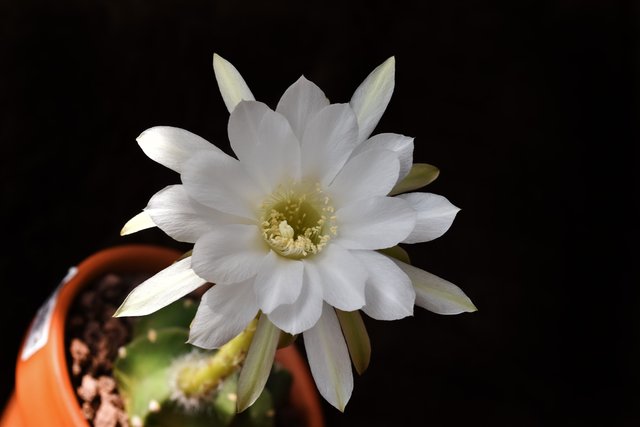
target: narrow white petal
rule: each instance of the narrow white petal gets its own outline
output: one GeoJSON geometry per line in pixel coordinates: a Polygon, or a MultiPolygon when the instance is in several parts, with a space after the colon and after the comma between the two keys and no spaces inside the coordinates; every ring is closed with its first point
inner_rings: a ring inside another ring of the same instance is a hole
{"type": "Polygon", "coordinates": [[[275,110],[286,117],[290,124],[296,137],[301,141],[306,127],[320,110],[329,105],[329,101],[323,92],[318,86],[301,76],[296,82],[287,89],[281,98],[275,110]]]}
{"type": "Polygon", "coordinates": [[[272,312],[268,314],[270,320],[280,329],[290,334],[295,335],[301,333],[314,326],[320,317],[322,310],[323,301],[322,294],[322,281],[317,275],[317,271],[304,268],[303,284],[300,293],[296,301],[292,304],[284,304],[277,307],[272,312]]]}
{"type": "Polygon", "coordinates": [[[247,173],[253,177],[255,182],[261,185],[264,192],[270,193],[277,186],[287,180],[300,180],[300,144],[293,132],[286,118],[282,115],[271,110],[264,104],[252,101],[242,101],[232,113],[229,122],[228,132],[232,147],[247,173]]]}
{"type": "Polygon", "coordinates": [[[368,277],[365,289],[366,304],[362,309],[368,316],[380,320],[397,320],[413,314],[416,295],[409,277],[392,261],[388,257],[372,251],[352,251],[353,255],[359,260],[368,272],[368,277]]]}
{"type": "Polygon", "coordinates": [[[331,305],[344,311],[353,311],[361,308],[365,303],[365,297],[364,292],[367,275],[366,271],[357,259],[347,250],[336,244],[328,244],[321,253],[312,259],[305,261],[305,269],[310,269],[310,277],[319,278],[322,284],[323,299],[331,305]]]}
{"type": "Polygon", "coordinates": [[[255,291],[257,296],[259,308],[265,313],[270,313],[277,307],[283,304],[291,304],[295,302],[299,295],[301,290],[303,279],[303,261],[288,259],[278,255],[274,252],[270,251],[263,261],[255,280],[255,291]]]}
{"type": "Polygon", "coordinates": [[[251,280],[243,282],[231,284],[217,284],[207,291],[202,298],[196,314],[190,328],[189,343],[205,349],[215,349],[223,345],[243,331],[248,324],[256,315],[258,310],[251,280]]]}
{"type": "Polygon", "coordinates": [[[177,262],[166,268],[139,285],[130,293],[114,315],[115,317],[138,316],[143,316],[154,312],[168,305],[191,292],[207,282],[197,275],[191,268],[191,257],[187,257],[177,262]]]}
{"type": "Polygon", "coordinates": [[[266,316],[261,316],[238,379],[237,390],[237,408],[238,412],[242,412],[254,403],[260,396],[269,377],[273,363],[280,335],[280,330],[272,324],[266,316]]]}
{"type": "Polygon", "coordinates": [[[369,75],[357,89],[351,99],[350,103],[357,116],[359,130],[358,143],[366,140],[373,131],[387,107],[393,93],[395,82],[395,58],[391,57],[382,64],[372,71],[369,75]]]}
{"type": "Polygon", "coordinates": [[[188,160],[181,176],[182,181],[189,196],[198,202],[217,210],[230,214],[241,216],[250,219],[255,219],[257,210],[264,197],[264,193],[247,173],[238,160],[228,156],[219,156],[208,153],[203,153],[188,160]]]}
{"type": "Polygon", "coordinates": [[[393,152],[382,148],[376,150],[369,150],[351,158],[336,177],[329,187],[329,191],[336,206],[344,206],[362,199],[378,196],[386,196],[398,180],[399,166],[398,156],[393,152]]]}
{"type": "Polygon", "coordinates": [[[373,197],[368,199],[363,199],[339,209],[336,213],[338,225],[338,235],[336,239],[341,245],[349,249],[368,249],[372,250],[386,248],[394,246],[405,239],[415,227],[416,213],[406,201],[397,198],[385,197],[373,197]]]}
{"type": "Polygon", "coordinates": [[[357,146],[352,155],[352,157],[365,151],[379,149],[384,149],[392,151],[397,154],[400,164],[400,169],[398,179],[399,182],[408,175],[412,167],[413,158],[414,142],[413,138],[404,136],[399,134],[387,133],[383,133],[375,135],[357,146]]]}
{"type": "Polygon", "coordinates": [[[442,236],[450,227],[460,209],[449,202],[445,197],[430,193],[409,193],[396,196],[407,201],[417,213],[416,226],[409,236],[402,243],[416,243],[430,241],[442,236]]]}
{"type": "Polygon", "coordinates": [[[418,268],[394,259],[392,259],[410,278],[416,293],[416,299],[415,304],[435,313],[449,315],[477,311],[476,307],[460,288],[453,284],[439,277],[418,268]]]}
{"type": "Polygon", "coordinates": [[[253,277],[257,274],[261,264],[268,251],[256,225],[233,224],[221,226],[201,237],[194,245],[192,267],[197,274],[214,283],[233,283],[240,282],[253,277]]]}
{"type": "Polygon", "coordinates": [[[226,156],[223,152],[214,145],[197,135],[183,129],[165,126],[159,126],[145,130],[137,139],[138,144],[146,155],[153,160],[179,173],[183,172],[183,166],[188,159],[200,152],[208,152],[214,155],[219,155],[226,156]]]}
{"type": "Polygon", "coordinates": [[[331,104],[318,112],[307,126],[302,139],[302,170],[307,178],[315,180],[324,185],[328,185],[342,168],[350,156],[356,145],[356,140],[358,131],[356,118],[354,112],[348,104],[331,104]]]}
{"type": "Polygon", "coordinates": [[[151,218],[148,213],[143,211],[138,214],[129,220],[123,227],[120,232],[120,235],[123,236],[135,233],[142,230],[150,228],[157,226],[156,225],[151,218]]]}
{"type": "Polygon", "coordinates": [[[159,228],[174,239],[179,241],[193,243],[200,237],[220,225],[246,222],[246,219],[223,213],[200,204],[189,197],[182,185],[173,185],[165,188],[151,198],[145,212],[159,228]]]}
{"type": "Polygon", "coordinates": [[[214,71],[219,88],[225,104],[230,114],[241,100],[254,100],[254,97],[246,83],[236,68],[228,61],[214,53],[213,62],[214,71]]]}
{"type": "Polygon", "coordinates": [[[353,378],[349,354],[340,326],[333,308],[324,303],[321,317],[314,327],[304,332],[304,343],[309,363],[313,377],[320,393],[328,402],[339,410],[344,411],[353,390],[353,378]]]}

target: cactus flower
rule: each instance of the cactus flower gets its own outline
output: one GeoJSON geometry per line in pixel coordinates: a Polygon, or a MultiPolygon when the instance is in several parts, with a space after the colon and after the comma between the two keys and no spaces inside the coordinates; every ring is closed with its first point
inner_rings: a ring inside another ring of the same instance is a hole
{"type": "Polygon", "coordinates": [[[424,168],[413,167],[413,139],[393,132],[370,136],[388,104],[394,88],[395,61],[392,57],[373,71],[357,89],[349,103],[331,104],[320,88],[302,76],[284,92],[275,110],[256,100],[239,73],[230,63],[215,54],[214,69],[225,104],[229,110],[228,135],[235,158],[198,136],[180,128],[156,127],[144,131],[136,141],[151,159],[179,173],[182,184],[168,186],[153,196],[144,211],[125,224],[123,235],[156,226],[176,240],[194,244],[192,255],[173,264],[132,291],[118,311],[119,316],[144,315],[156,311],[208,282],[216,284],[203,295],[191,327],[189,343],[205,348],[218,348],[240,333],[261,312],[273,326],[292,335],[302,334],[311,369],[320,393],[337,408],[343,411],[353,389],[350,355],[366,359],[355,367],[368,364],[367,342],[357,349],[362,327],[358,309],[378,320],[393,320],[412,315],[414,304],[444,315],[476,310],[473,304],[457,286],[381,252],[402,243],[411,244],[433,240],[447,231],[459,210],[441,195],[408,191],[417,189],[430,180],[424,168]]]}

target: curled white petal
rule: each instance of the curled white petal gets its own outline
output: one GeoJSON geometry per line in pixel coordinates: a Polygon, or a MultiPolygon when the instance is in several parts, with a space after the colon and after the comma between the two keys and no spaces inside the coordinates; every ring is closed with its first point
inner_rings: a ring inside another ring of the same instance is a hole
{"type": "Polygon", "coordinates": [[[138,214],[129,220],[123,227],[120,232],[120,235],[123,236],[135,233],[139,231],[157,226],[147,212],[142,211],[138,214]]]}
{"type": "Polygon", "coordinates": [[[414,142],[414,138],[392,133],[381,133],[370,138],[357,146],[352,155],[353,156],[369,150],[382,149],[390,150],[397,154],[400,164],[400,168],[398,176],[398,181],[400,181],[408,175],[412,167],[413,160],[414,142]]]}
{"type": "Polygon", "coordinates": [[[226,214],[203,205],[190,198],[182,185],[175,185],[167,187],[154,195],[150,200],[145,212],[160,229],[177,241],[193,243],[201,236],[214,229],[214,227],[227,224],[242,223],[247,221],[243,218],[226,214]]]}
{"type": "Polygon", "coordinates": [[[139,285],[130,293],[117,311],[114,316],[118,317],[135,316],[143,316],[154,312],[168,305],[191,292],[207,282],[197,275],[191,268],[191,256],[177,262],[166,268],[139,285]]]}
{"type": "Polygon", "coordinates": [[[248,86],[236,68],[229,62],[217,54],[214,54],[213,61],[213,67],[218,85],[225,104],[230,114],[241,100],[253,100],[255,99],[248,86]]]}
{"type": "Polygon", "coordinates": [[[368,271],[368,276],[365,289],[366,304],[362,309],[368,316],[380,320],[396,320],[412,315],[416,296],[410,278],[392,261],[387,257],[373,251],[352,251],[352,253],[368,271]]]}
{"type": "Polygon", "coordinates": [[[396,153],[383,149],[369,150],[351,158],[345,165],[329,187],[333,202],[338,206],[343,206],[361,199],[369,198],[375,196],[386,196],[397,182],[399,170],[399,163],[396,153]]]}
{"type": "Polygon", "coordinates": [[[255,280],[255,290],[258,300],[258,305],[263,312],[268,314],[280,305],[285,304],[290,304],[296,301],[301,291],[303,279],[303,265],[302,261],[289,259],[278,255],[274,252],[270,251],[263,261],[255,280]]]}
{"type": "Polygon", "coordinates": [[[332,306],[345,311],[353,311],[361,308],[365,303],[364,289],[367,276],[366,271],[355,257],[347,250],[336,244],[329,244],[322,252],[313,259],[305,260],[305,270],[309,270],[309,275],[322,283],[323,299],[332,306]]]}
{"type": "Polygon", "coordinates": [[[301,142],[302,146],[301,154],[302,168],[306,177],[326,185],[330,183],[345,164],[356,146],[358,130],[356,118],[352,109],[348,104],[332,104],[319,111],[307,125],[301,142]]]}
{"type": "Polygon", "coordinates": [[[335,240],[348,249],[367,249],[374,250],[392,247],[404,240],[415,227],[416,214],[406,201],[397,198],[385,197],[372,197],[368,199],[360,200],[342,208],[336,212],[338,223],[338,235],[335,240]]]}
{"type": "Polygon", "coordinates": [[[323,92],[319,87],[302,76],[292,85],[287,89],[281,98],[277,106],[276,111],[285,116],[289,122],[297,138],[301,141],[307,125],[320,110],[329,105],[329,101],[323,92]]]}
{"type": "Polygon", "coordinates": [[[448,281],[418,268],[394,259],[392,259],[410,278],[416,293],[416,305],[438,314],[449,315],[458,314],[464,312],[472,312],[477,311],[476,307],[460,288],[448,281]]]}
{"type": "Polygon", "coordinates": [[[300,180],[300,143],[294,134],[288,121],[284,116],[271,110],[263,103],[252,101],[242,101],[231,114],[228,127],[229,138],[232,148],[238,157],[243,167],[262,188],[266,192],[271,192],[278,185],[287,180],[300,180]]]}
{"type": "Polygon", "coordinates": [[[280,329],[290,334],[295,335],[301,333],[314,326],[320,317],[322,310],[323,303],[321,278],[317,276],[317,272],[312,269],[305,268],[302,287],[299,295],[295,302],[291,304],[284,304],[280,305],[268,314],[270,320],[280,329]]]}
{"type": "Polygon", "coordinates": [[[256,225],[232,224],[219,227],[201,237],[196,243],[193,250],[192,265],[197,274],[213,283],[236,283],[252,278],[256,275],[268,251],[256,225]]]}
{"type": "Polygon", "coordinates": [[[329,305],[324,304],[321,317],[314,327],[304,332],[304,343],[312,374],[320,394],[332,405],[343,412],[353,391],[353,377],[349,353],[335,312],[329,305]]]}
{"type": "Polygon", "coordinates": [[[226,156],[223,152],[214,145],[197,135],[183,129],[166,126],[157,126],[144,131],[136,140],[143,151],[149,158],[179,173],[183,171],[184,165],[190,158],[200,152],[207,152],[215,155],[226,156]]]}
{"type": "Polygon", "coordinates": [[[256,315],[258,311],[254,292],[252,279],[247,281],[231,284],[217,284],[207,291],[202,298],[195,317],[191,325],[189,338],[188,342],[201,348],[212,349],[218,348],[242,332],[249,323],[256,315]]]}
{"type": "Polygon", "coordinates": [[[357,116],[359,130],[358,143],[366,140],[373,131],[387,107],[393,93],[395,82],[395,58],[391,57],[382,64],[372,71],[369,75],[357,89],[351,99],[350,103],[357,116]]]}
{"type": "Polygon", "coordinates": [[[417,213],[416,222],[416,226],[409,236],[402,243],[416,243],[430,241],[442,236],[450,227],[460,209],[449,202],[445,197],[430,193],[409,193],[395,196],[407,201],[417,213]]]}
{"type": "Polygon", "coordinates": [[[209,207],[229,214],[241,216],[250,219],[255,219],[256,212],[263,197],[263,192],[243,167],[239,161],[229,156],[219,156],[208,153],[202,153],[187,162],[185,169],[181,175],[182,181],[189,196],[200,203],[209,207]]]}

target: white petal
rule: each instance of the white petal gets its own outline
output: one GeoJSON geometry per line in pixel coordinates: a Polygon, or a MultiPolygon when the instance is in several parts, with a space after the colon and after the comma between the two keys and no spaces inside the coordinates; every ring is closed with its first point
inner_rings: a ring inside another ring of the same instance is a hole
{"type": "Polygon", "coordinates": [[[329,184],[344,165],[355,147],[358,129],[355,115],[348,104],[331,104],[318,112],[307,126],[302,139],[302,170],[307,178],[315,180],[324,185],[329,184]]]}
{"type": "Polygon", "coordinates": [[[255,219],[260,204],[264,197],[263,192],[237,160],[228,156],[224,157],[204,153],[192,158],[185,164],[185,168],[181,176],[182,181],[189,196],[202,204],[223,212],[248,218],[255,219]]]}
{"type": "Polygon", "coordinates": [[[460,288],[453,284],[439,277],[418,268],[394,259],[390,259],[395,263],[408,275],[411,280],[416,293],[416,305],[438,314],[458,314],[464,312],[472,312],[477,311],[476,307],[460,288]]]}
{"type": "Polygon", "coordinates": [[[344,311],[353,311],[361,308],[365,303],[364,289],[367,276],[366,271],[356,258],[347,250],[336,244],[329,243],[320,254],[316,255],[313,259],[305,260],[305,268],[310,270],[310,277],[321,280],[323,292],[323,299],[331,305],[344,311]]]}
{"type": "Polygon", "coordinates": [[[265,104],[251,101],[242,101],[231,114],[228,128],[229,138],[233,149],[246,171],[253,177],[255,182],[260,184],[265,192],[270,192],[286,180],[300,180],[300,145],[285,117],[269,109],[265,104]]]}
{"type": "Polygon", "coordinates": [[[214,283],[235,283],[254,277],[257,273],[264,258],[269,252],[258,228],[254,225],[232,224],[219,227],[201,237],[196,243],[193,250],[193,258],[192,265],[197,274],[214,283]]]}
{"type": "Polygon", "coordinates": [[[413,231],[402,243],[416,243],[430,241],[442,236],[450,227],[460,209],[449,202],[445,197],[430,193],[409,193],[396,196],[407,201],[417,213],[416,225],[413,231]]]}
{"type": "Polygon", "coordinates": [[[296,301],[292,304],[284,304],[277,307],[272,312],[268,314],[270,320],[280,329],[292,335],[296,335],[305,331],[315,325],[321,315],[323,302],[322,293],[322,283],[315,270],[311,271],[307,268],[304,269],[303,284],[300,293],[296,301]],[[315,278],[309,276],[315,274],[315,278]]]}
{"type": "Polygon", "coordinates": [[[340,209],[336,213],[338,228],[338,235],[336,239],[341,245],[349,249],[368,249],[373,250],[391,247],[404,240],[415,227],[416,213],[406,201],[397,198],[385,197],[372,197],[372,198],[360,200],[340,209]]]}
{"type": "Polygon", "coordinates": [[[145,130],[137,139],[138,144],[146,155],[153,160],[179,173],[183,172],[183,166],[186,161],[197,153],[202,152],[208,152],[214,155],[219,155],[226,156],[221,150],[201,137],[183,129],[165,126],[159,126],[145,130]]]}
{"type": "Polygon", "coordinates": [[[254,97],[246,83],[236,68],[231,63],[214,53],[213,62],[214,71],[219,88],[225,104],[230,114],[241,100],[254,100],[254,97]]]}
{"type": "Polygon", "coordinates": [[[248,324],[256,315],[258,310],[251,280],[243,282],[231,284],[216,284],[203,295],[195,317],[191,325],[189,338],[188,342],[199,347],[209,349],[218,348],[223,345],[243,331],[248,324]]]}
{"type": "Polygon", "coordinates": [[[135,233],[142,230],[150,228],[157,226],[156,225],[151,218],[148,213],[143,211],[138,214],[129,220],[123,227],[120,232],[120,235],[123,236],[135,233]]]}
{"type": "Polygon", "coordinates": [[[174,239],[179,241],[193,243],[201,236],[212,230],[216,226],[225,224],[240,223],[246,222],[246,219],[223,213],[200,204],[189,198],[183,185],[173,185],[165,188],[153,196],[145,210],[148,215],[157,226],[174,239]]]}
{"type": "Polygon", "coordinates": [[[399,181],[406,177],[412,168],[414,144],[414,139],[399,134],[387,133],[383,133],[375,135],[357,146],[352,155],[352,157],[365,151],[377,149],[384,149],[392,151],[396,153],[400,162],[400,169],[398,179],[399,181]]]}
{"type": "Polygon", "coordinates": [[[368,277],[365,289],[366,304],[362,309],[368,316],[380,320],[397,320],[413,314],[413,308],[415,301],[415,293],[410,279],[395,263],[385,256],[372,251],[352,251],[352,253],[368,271],[368,277]]]}
{"type": "Polygon", "coordinates": [[[396,154],[388,150],[380,149],[376,150],[369,150],[350,159],[328,188],[335,206],[345,206],[358,200],[375,196],[386,196],[397,182],[399,170],[399,162],[396,154]]]}
{"type": "Polygon", "coordinates": [[[358,143],[366,140],[373,131],[387,107],[393,92],[395,83],[395,58],[391,57],[382,64],[372,71],[369,75],[357,89],[351,99],[350,103],[357,116],[359,130],[358,143]]]}
{"type": "Polygon", "coordinates": [[[239,103],[237,107],[231,113],[228,124],[228,134],[231,147],[238,158],[242,161],[243,157],[252,151],[259,143],[260,138],[259,133],[259,125],[266,114],[271,110],[263,103],[255,101],[244,101],[239,103]]]}
{"type": "Polygon", "coordinates": [[[278,255],[271,250],[268,255],[265,257],[256,277],[254,286],[258,301],[259,308],[265,313],[270,313],[277,307],[283,304],[291,304],[296,301],[300,293],[303,280],[303,261],[288,259],[278,255]]]}
{"type": "Polygon", "coordinates": [[[191,256],[177,262],[166,268],[139,285],[130,293],[114,315],[115,317],[136,316],[143,316],[154,312],[168,305],[191,292],[207,282],[197,275],[191,268],[191,256]]]}
{"type": "Polygon", "coordinates": [[[329,104],[329,101],[323,92],[318,86],[301,76],[296,82],[287,89],[281,98],[275,110],[286,117],[290,124],[296,137],[301,141],[306,127],[317,113],[329,104]]]}
{"type": "Polygon", "coordinates": [[[321,317],[314,327],[304,332],[304,343],[311,371],[320,394],[331,404],[339,410],[344,411],[353,390],[353,378],[350,359],[342,332],[334,310],[325,303],[321,317]]]}

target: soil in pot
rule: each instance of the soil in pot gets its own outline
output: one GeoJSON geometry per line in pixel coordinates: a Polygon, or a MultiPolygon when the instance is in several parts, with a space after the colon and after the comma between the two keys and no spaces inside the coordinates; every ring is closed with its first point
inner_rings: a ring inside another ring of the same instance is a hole
{"type": "MultiPolygon", "coordinates": [[[[131,338],[135,322],[140,322],[138,318],[112,318],[115,310],[133,288],[147,278],[142,275],[125,275],[107,274],[84,288],[75,299],[70,309],[66,326],[66,343],[69,374],[83,414],[91,426],[100,427],[132,427],[125,412],[123,401],[118,392],[113,375],[113,365],[119,353],[131,338]]],[[[276,408],[275,415],[275,425],[283,427],[303,427],[301,417],[291,405],[283,405],[276,408]]],[[[193,303],[197,304],[200,295],[194,295],[193,303]]]]}

